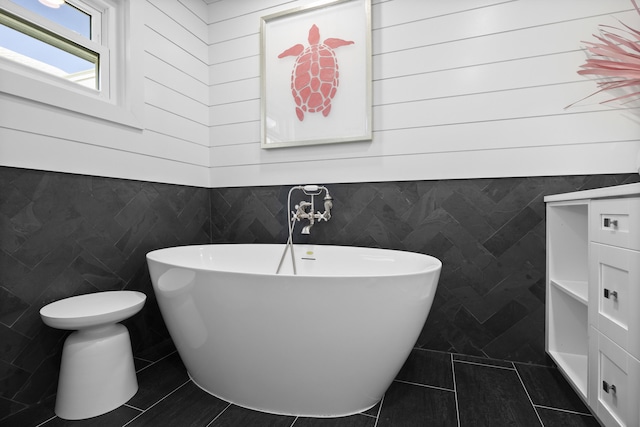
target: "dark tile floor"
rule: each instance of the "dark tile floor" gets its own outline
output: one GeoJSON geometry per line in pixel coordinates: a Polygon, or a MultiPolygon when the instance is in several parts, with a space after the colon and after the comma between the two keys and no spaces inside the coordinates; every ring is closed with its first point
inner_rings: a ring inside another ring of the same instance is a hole
{"type": "Polygon", "coordinates": [[[174,352],[156,362],[137,358],[139,391],[127,404],[102,416],[80,421],[66,421],[56,417],[53,411],[54,397],[40,405],[1,421],[0,425],[25,427],[32,426],[119,426],[173,426],[220,427],[224,426],[323,427],[351,427],[474,426],[529,426],[596,427],[600,425],[555,368],[471,357],[455,354],[415,349],[407,362],[378,405],[364,413],[342,418],[322,419],[274,415],[252,411],[228,403],[206,393],[191,382],[178,354],[174,352]]]}

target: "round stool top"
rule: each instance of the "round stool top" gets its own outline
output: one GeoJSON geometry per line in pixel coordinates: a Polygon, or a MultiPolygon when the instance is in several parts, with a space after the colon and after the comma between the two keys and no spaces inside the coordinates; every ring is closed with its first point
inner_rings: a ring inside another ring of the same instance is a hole
{"type": "Polygon", "coordinates": [[[146,294],[136,291],[107,291],[69,297],[49,304],[40,309],[40,314],[43,322],[49,326],[59,329],[74,330],[82,329],[119,322],[132,316],[141,310],[146,300],[146,294]]]}

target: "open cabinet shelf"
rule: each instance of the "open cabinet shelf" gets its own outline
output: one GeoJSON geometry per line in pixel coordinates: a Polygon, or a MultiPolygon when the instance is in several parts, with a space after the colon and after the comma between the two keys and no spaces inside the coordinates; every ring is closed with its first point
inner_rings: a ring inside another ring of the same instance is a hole
{"type": "Polygon", "coordinates": [[[588,201],[576,201],[578,202],[555,203],[547,205],[547,224],[548,278],[558,286],[564,288],[586,303],[588,299],[588,213],[589,205],[588,201]]]}
{"type": "Polygon", "coordinates": [[[588,294],[587,290],[588,282],[586,281],[573,281],[567,280],[561,281],[550,279],[550,285],[556,287],[560,290],[584,304],[588,304],[588,294]]]}
{"type": "Polygon", "coordinates": [[[588,356],[588,213],[589,201],[572,201],[568,202],[547,204],[547,297],[547,351],[579,394],[587,401],[588,356]]]}
{"type": "Polygon", "coordinates": [[[565,374],[569,381],[585,400],[587,393],[588,356],[588,306],[558,286],[552,285],[549,290],[548,311],[548,322],[550,326],[547,331],[547,350],[558,366],[565,374]]]}

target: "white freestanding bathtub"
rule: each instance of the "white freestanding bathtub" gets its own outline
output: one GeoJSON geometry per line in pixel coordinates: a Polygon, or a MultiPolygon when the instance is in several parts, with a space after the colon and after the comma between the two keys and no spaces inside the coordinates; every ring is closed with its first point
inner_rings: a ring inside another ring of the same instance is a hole
{"type": "Polygon", "coordinates": [[[250,244],[175,247],[157,250],[146,255],[155,294],[167,327],[192,380],[204,390],[224,400],[244,407],[272,413],[318,417],[342,416],[364,411],[379,401],[407,358],[419,335],[432,305],[442,265],[438,258],[407,252],[367,248],[314,245],[294,245],[298,275],[293,275],[289,253],[280,274],[275,274],[285,245],[250,244]]]}

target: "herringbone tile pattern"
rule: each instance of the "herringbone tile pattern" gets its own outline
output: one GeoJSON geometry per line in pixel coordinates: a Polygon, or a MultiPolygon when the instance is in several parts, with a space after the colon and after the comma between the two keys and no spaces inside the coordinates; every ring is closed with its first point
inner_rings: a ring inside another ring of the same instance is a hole
{"type": "MultiPolygon", "coordinates": [[[[545,250],[545,195],[621,184],[638,181],[638,175],[602,176],[549,177],[343,184],[327,185],[334,199],[331,221],[313,226],[310,236],[302,236],[297,227],[294,242],[378,247],[419,252],[435,256],[443,261],[443,269],[435,302],[417,345],[424,348],[523,362],[547,363],[544,350],[545,250]]],[[[211,189],[212,237],[214,242],[258,243],[282,243],[286,241],[287,195],[289,187],[211,189]]],[[[302,192],[294,192],[292,205],[305,198],[302,192]]]]}
{"type": "Polygon", "coordinates": [[[146,268],[145,254],[152,249],[182,244],[209,243],[210,236],[209,190],[189,187],[7,168],[0,168],[0,343],[0,419],[55,392],[63,340],[68,333],[45,326],[39,317],[39,309],[49,302],[70,296],[97,291],[131,289],[144,291],[148,298],[144,311],[127,322],[136,354],[151,350],[154,345],[169,338],[157,307],[146,268]]]}
{"type": "MultiPolygon", "coordinates": [[[[158,352],[165,353],[168,335],[157,306],[148,275],[145,254],[152,249],[185,244],[239,242],[283,243],[286,239],[286,199],[289,186],[210,189],[0,167],[0,384],[0,420],[55,393],[62,343],[67,333],[44,326],[39,316],[39,309],[49,302],[73,295],[104,290],[131,289],[144,291],[148,297],[144,310],[127,322],[137,358],[155,360],[158,352]]],[[[315,226],[309,237],[296,234],[296,243],[305,238],[314,243],[383,247],[433,254],[445,263],[434,306],[417,346],[517,361],[544,362],[544,208],[541,197],[546,194],[621,184],[639,180],[637,175],[617,176],[534,178],[344,184],[328,185],[335,200],[332,220],[315,226]]],[[[301,201],[299,192],[293,202],[301,201]]]]}

